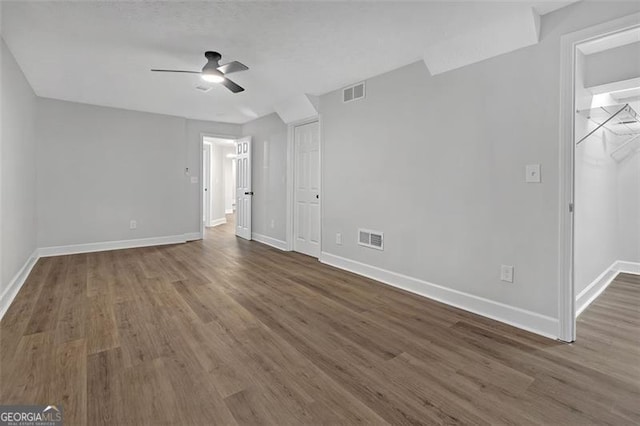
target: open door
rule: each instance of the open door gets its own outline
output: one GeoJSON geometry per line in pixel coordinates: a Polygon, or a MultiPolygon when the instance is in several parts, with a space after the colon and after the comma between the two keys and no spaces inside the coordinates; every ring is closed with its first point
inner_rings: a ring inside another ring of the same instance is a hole
{"type": "Polygon", "coordinates": [[[252,169],[251,160],[251,137],[246,137],[236,141],[236,235],[251,241],[251,226],[252,198],[253,194],[252,189],[251,173],[252,169]]]}

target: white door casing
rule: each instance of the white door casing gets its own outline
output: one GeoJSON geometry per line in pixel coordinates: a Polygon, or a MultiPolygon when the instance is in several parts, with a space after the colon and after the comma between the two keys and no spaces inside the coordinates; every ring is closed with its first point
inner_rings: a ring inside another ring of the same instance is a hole
{"type": "Polygon", "coordinates": [[[294,219],[294,250],[318,258],[320,254],[320,145],[319,123],[316,121],[294,127],[294,219]]]}
{"type": "Polygon", "coordinates": [[[251,240],[251,217],[252,201],[251,162],[251,137],[246,137],[236,141],[236,235],[245,239],[251,240]]]}
{"type": "Polygon", "coordinates": [[[210,225],[211,211],[211,199],[210,195],[211,189],[211,145],[205,142],[203,145],[203,192],[203,221],[206,227],[210,225]]]}

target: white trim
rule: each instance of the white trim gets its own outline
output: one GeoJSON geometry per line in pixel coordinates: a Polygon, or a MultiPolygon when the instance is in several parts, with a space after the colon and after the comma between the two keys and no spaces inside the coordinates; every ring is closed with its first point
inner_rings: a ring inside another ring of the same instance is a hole
{"type": "Polygon", "coordinates": [[[260,234],[252,233],[251,236],[253,241],[268,245],[275,248],[283,251],[287,251],[287,242],[275,238],[260,234]]]}
{"type": "Polygon", "coordinates": [[[558,302],[559,324],[558,336],[561,340],[569,342],[574,341],[576,337],[575,332],[576,304],[574,278],[574,255],[573,251],[574,235],[573,212],[569,212],[569,206],[574,204],[574,157],[575,153],[574,132],[575,103],[574,94],[575,62],[575,51],[578,44],[637,27],[640,20],[640,13],[635,13],[627,16],[562,36],[561,41],[560,76],[560,106],[559,149],[559,224],[558,247],[559,251],[558,274],[558,302]]]}
{"type": "Polygon", "coordinates": [[[210,221],[207,227],[215,227],[221,225],[228,223],[227,222],[226,218],[220,218],[218,219],[217,219],[210,221]]]}
{"type": "Polygon", "coordinates": [[[184,238],[185,242],[200,240],[204,239],[203,238],[203,234],[202,236],[199,232],[192,232],[190,233],[186,233],[184,234],[184,238]]]}
{"type": "Polygon", "coordinates": [[[622,272],[640,275],[640,263],[624,261],[616,261],[610,266],[591,283],[576,296],[576,318],[605,290],[618,274],[622,272]]]}
{"type": "Polygon", "coordinates": [[[0,297],[0,320],[2,319],[11,304],[24,284],[32,269],[39,257],[37,248],[26,261],[25,263],[15,275],[6,288],[0,297]]]}
{"type": "Polygon", "coordinates": [[[324,252],[322,252],[319,260],[323,263],[361,275],[416,294],[474,313],[553,339],[557,339],[558,325],[558,320],[554,318],[473,295],[415,278],[324,252]]]}
{"type": "Polygon", "coordinates": [[[45,247],[38,250],[40,257],[44,257],[73,254],[124,249],[161,245],[186,243],[185,234],[178,235],[127,240],[102,242],[50,247],[45,247]]]}
{"type": "Polygon", "coordinates": [[[591,283],[576,296],[576,312],[575,314],[576,318],[604,291],[617,275],[616,266],[617,262],[615,262],[610,266],[591,283]]]}
{"type": "Polygon", "coordinates": [[[628,273],[631,274],[640,275],[640,262],[621,261],[617,261],[616,266],[618,272],[628,273]]]}

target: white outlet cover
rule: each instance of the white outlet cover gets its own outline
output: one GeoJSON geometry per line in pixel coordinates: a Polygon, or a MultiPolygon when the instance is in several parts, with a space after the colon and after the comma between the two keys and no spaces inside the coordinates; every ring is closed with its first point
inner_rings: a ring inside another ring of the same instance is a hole
{"type": "Polygon", "coordinates": [[[336,244],[341,245],[342,245],[342,237],[341,233],[336,233],[336,244]]]}
{"type": "Polygon", "coordinates": [[[192,184],[194,184],[198,183],[198,177],[196,176],[191,176],[190,180],[192,184]]]}
{"type": "Polygon", "coordinates": [[[526,176],[525,181],[528,183],[540,183],[541,181],[541,165],[539,164],[529,164],[531,165],[526,165],[525,172],[526,176]]]}
{"type": "Polygon", "coordinates": [[[501,281],[503,281],[513,283],[514,269],[514,267],[509,265],[501,265],[501,278],[500,276],[501,281]]]}

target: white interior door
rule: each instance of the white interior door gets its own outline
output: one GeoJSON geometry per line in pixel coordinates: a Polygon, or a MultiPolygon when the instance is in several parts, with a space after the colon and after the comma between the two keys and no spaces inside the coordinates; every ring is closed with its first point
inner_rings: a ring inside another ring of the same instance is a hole
{"type": "Polygon", "coordinates": [[[210,188],[211,184],[211,145],[206,142],[203,146],[203,216],[203,221],[205,226],[210,226],[211,210],[211,196],[210,198],[211,190],[210,188]]]}
{"type": "Polygon", "coordinates": [[[320,254],[320,155],[319,122],[314,122],[295,127],[294,132],[295,167],[294,182],[295,186],[294,201],[294,250],[317,258],[320,254]]]}
{"type": "Polygon", "coordinates": [[[251,241],[251,221],[252,201],[251,162],[251,137],[246,137],[236,141],[236,222],[236,235],[251,241]]]}

